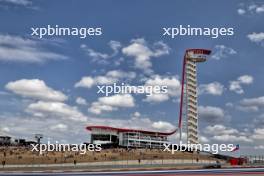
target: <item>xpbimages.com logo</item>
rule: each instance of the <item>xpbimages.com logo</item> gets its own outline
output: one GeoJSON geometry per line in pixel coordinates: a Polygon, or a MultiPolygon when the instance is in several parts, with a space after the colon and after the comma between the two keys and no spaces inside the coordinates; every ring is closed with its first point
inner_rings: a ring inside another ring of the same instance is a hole
{"type": "Polygon", "coordinates": [[[232,152],[238,150],[237,147],[238,145],[235,146],[234,144],[198,144],[182,143],[182,141],[181,140],[179,144],[173,144],[167,143],[163,144],[164,148],[163,152],[164,151],[166,152],[170,152],[173,154],[178,151],[184,152],[185,151],[199,151],[210,152],[213,154],[217,154],[221,151],[222,152],[232,152]]]}
{"type": "Polygon", "coordinates": [[[127,85],[124,83],[120,84],[122,85],[118,85],[115,83],[112,85],[107,85],[97,86],[98,90],[97,93],[105,94],[105,96],[108,96],[112,94],[133,94],[131,93],[140,94],[146,94],[146,96],[150,96],[154,94],[164,94],[168,93],[168,86],[147,86],[143,85],[135,86],[127,85]]]}
{"type": "Polygon", "coordinates": [[[230,27],[212,27],[214,28],[206,27],[193,27],[190,25],[178,25],[180,26],[172,27],[164,27],[163,30],[163,36],[167,36],[171,38],[174,38],[178,36],[205,36],[213,38],[217,38],[220,36],[233,36],[234,34],[234,28],[230,27]]]}
{"type": "Polygon", "coordinates": [[[102,149],[100,144],[61,144],[57,141],[54,143],[50,143],[50,141],[49,140],[47,144],[31,144],[32,149],[30,150],[33,152],[37,152],[40,154],[42,154],[46,152],[63,152],[67,151],[72,152],[78,152],[81,154],[86,154],[87,151],[93,151],[91,152],[97,151],[101,151],[102,149]]]}
{"type": "Polygon", "coordinates": [[[31,36],[36,36],[40,38],[40,39],[44,37],[45,36],[76,36],[82,39],[83,39],[89,36],[99,36],[103,34],[102,29],[101,27],[61,27],[58,25],[53,26],[51,25],[46,25],[48,26],[40,27],[31,27],[31,36]]]}

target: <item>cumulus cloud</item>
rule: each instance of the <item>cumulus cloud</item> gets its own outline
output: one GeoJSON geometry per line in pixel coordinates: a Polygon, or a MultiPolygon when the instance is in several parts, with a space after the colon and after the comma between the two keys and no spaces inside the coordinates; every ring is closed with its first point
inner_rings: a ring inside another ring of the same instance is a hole
{"type": "Polygon", "coordinates": [[[126,72],[119,70],[114,70],[107,72],[105,75],[101,76],[97,76],[93,77],[89,76],[82,77],[82,79],[74,85],[76,86],[74,87],[78,87],[91,88],[92,86],[99,85],[110,85],[118,82],[121,80],[130,80],[135,78],[136,77],[136,73],[134,72],[126,72]]]}
{"type": "Polygon", "coordinates": [[[264,46],[264,32],[257,33],[253,32],[252,34],[248,34],[247,36],[249,39],[251,41],[255,43],[262,44],[260,45],[264,46]]]}
{"type": "Polygon", "coordinates": [[[68,128],[68,126],[64,124],[60,123],[55,125],[54,125],[49,128],[52,130],[59,131],[63,131],[63,132],[67,130],[68,128]]]}
{"type": "Polygon", "coordinates": [[[100,114],[104,111],[113,111],[118,109],[119,108],[130,108],[135,106],[135,101],[132,95],[128,94],[116,94],[116,95],[105,97],[99,97],[97,101],[92,103],[90,109],[89,107],[88,111],[95,114],[100,114]]]}
{"type": "Polygon", "coordinates": [[[207,106],[199,106],[198,109],[199,118],[202,120],[209,122],[217,122],[224,121],[226,117],[225,116],[224,110],[219,107],[207,106]]]}
{"type": "Polygon", "coordinates": [[[224,45],[217,45],[214,47],[214,51],[212,56],[211,57],[212,59],[219,60],[223,58],[229,57],[229,56],[237,54],[237,52],[235,50],[224,45]]]}
{"type": "Polygon", "coordinates": [[[20,5],[25,6],[32,5],[32,1],[30,0],[0,0],[0,2],[4,2],[9,3],[15,5],[20,5]]]}
{"type": "Polygon", "coordinates": [[[204,131],[207,134],[211,136],[213,140],[224,142],[252,142],[252,141],[248,136],[243,133],[239,132],[238,130],[233,128],[229,128],[225,126],[218,124],[211,126],[207,126],[204,131]]]}
{"type": "Polygon", "coordinates": [[[28,140],[34,140],[34,134],[43,134],[44,137],[42,141],[47,143],[47,140],[54,142],[57,141],[69,143],[75,143],[88,142],[89,138],[87,138],[88,136],[87,130],[84,129],[86,124],[82,121],[70,120],[63,118],[54,118],[57,116],[52,116],[49,118],[32,117],[31,114],[17,115],[19,114],[2,115],[1,113],[0,118],[0,128],[7,125],[10,130],[7,134],[15,138],[24,138],[28,140]]]}
{"type": "Polygon", "coordinates": [[[47,50],[43,48],[43,44],[38,40],[28,39],[17,36],[7,35],[1,35],[0,33],[0,61],[11,62],[35,63],[42,63],[51,60],[62,60],[67,58],[66,56],[56,53],[47,50]]]}
{"type": "Polygon", "coordinates": [[[235,109],[237,109],[244,112],[255,112],[259,111],[259,108],[256,106],[245,106],[241,105],[243,106],[239,105],[235,107],[237,108],[235,109]]]}
{"type": "Polygon", "coordinates": [[[252,139],[251,139],[246,136],[241,136],[237,135],[239,136],[224,134],[226,135],[215,136],[212,138],[218,141],[227,142],[252,142],[252,139]]]}
{"type": "Polygon", "coordinates": [[[253,132],[252,138],[258,140],[264,140],[264,128],[256,128],[258,129],[254,129],[254,134],[253,132]]]}
{"type": "Polygon", "coordinates": [[[243,9],[239,8],[237,11],[238,14],[241,15],[245,14],[247,12],[243,9]]]}
{"type": "Polygon", "coordinates": [[[248,35],[248,38],[253,42],[257,42],[255,43],[262,42],[264,39],[264,33],[263,32],[259,33],[254,33],[256,32],[253,33],[248,35]]]}
{"type": "Polygon", "coordinates": [[[215,125],[207,126],[204,131],[206,134],[219,135],[237,134],[239,133],[238,130],[231,128],[229,128],[225,126],[218,124],[215,125]]]}
{"type": "Polygon", "coordinates": [[[256,117],[253,121],[255,128],[259,127],[263,127],[264,129],[264,114],[259,115],[257,118],[256,117]]]}
{"type": "Polygon", "coordinates": [[[13,92],[14,93],[23,97],[36,99],[40,100],[57,101],[65,101],[67,98],[68,97],[61,92],[53,89],[47,86],[43,80],[35,79],[20,79],[22,80],[12,81],[6,84],[5,88],[8,90],[13,92]]]}
{"type": "Polygon", "coordinates": [[[230,81],[229,88],[229,90],[234,92],[238,94],[243,94],[244,92],[243,87],[242,89],[242,85],[249,85],[253,83],[254,79],[252,76],[248,75],[243,75],[239,77],[238,76],[237,80],[234,81],[230,81]]]}
{"type": "Polygon", "coordinates": [[[87,101],[83,98],[81,97],[77,97],[76,99],[76,103],[80,105],[87,105],[87,101]]]}
{"type": "Polygon", "coordinates": [[[169,76],[165,76],[155,75],[145,81],[145,86],[153,86],[151,87],[157,86],[161,87],[163,86],[167,86],[167,93],[154,93],[151,95],[147,96],[143,101],[155,103],[166,101],[170,99],[171,98],[179,96],[181,92],[181,86],[180,81],[176,78],[178,77],[169,76]]]}
{"type": "Polygon", "coordinates": [[[0,8],[5,8],[3,9],[10,10],[8,9],[20,7],[31,9],[33,10],[37,10],[39,9],[38,7],[34,5],[32,0],[0,0],[0,8]]]}
{"type": "Polygon", "coordinates": [[[152,127],[159,130],[169,129],[173,130],[175,128],[171,123],[162,121],[156,121],[158,122],[153,122],[152,127]]]}
{"type": "Polygon", "coordinates": [[[161,41],[157,42],[154,43],[153,46],[148,46],[148,43],[142,38],[138,38],[140,39],[135,39],[131,40],[131,42],[129,46],[123,48],[122,51],[124,55],[132,57],[135,59],[135,67],[142,70],[146,73],[152,73],[152,68],[151,70],[152,65],[151,58],[160,57],[160,56],[169,54],[170,47],[169,49],[168,45],[161,41]]]}
{"type": "Polygon", "coordinates": [[[111,49],[112,49],[112,53],[110,54],[100,52],[96,51],[95,50],[88,47],[87,45],[83,44],[82,43],[81,48],[90,58],[91,56],[92,61],[101,64],[105,64],[110,63],[107,60],[114,57],[118,54],[120,49],[122,46],[120,42],[116,41],[110,41],[108,44],[111,49]]]}
{"type": "Polygon", "coordinates": [[[132,115],[132,118],[137,118],[141,116],[141,113],[136,111],[136,113],[135,111],[132,115]]]}
{"type": "Polygon", "coordinates": [[[238,109],[244,111],[249,112],[253,112],[251,111],[255,112],[259,111],[259,109],[264,107],[264,96],[260,97],[254,98],[245,98],[240,101],[240,106],[239,104],[238,109]]]}
{"type": "Polygon", "coordinates": [[[6,136],[6,135],[10,136],[9,131],[10,133],[10,128],[6,126],[5,127],[1,127],[0,125],[0,135],[2,136],[6,136]]]}
{"type": "Polygon", "coordinates": [[[76,121],[80,121],[85,122],[87,119],[87,117],[80,112],[78,110],[76,107],[72,107],[64,103],[60,102],[53,102],[41,101],[37,101],[39,102],[29,104],[29,105],[26,110],[26,111],[34,116],[39,117],[45,117],[52,118],[56,117],[64,119],[68,119],[76,121]]]}
{"type": "Polygon", "coordinates": [[[207,145],[210,141],[207,137],[203,136],[200,136],[199,139],[200,142],[203,143],[207,143],[207,145]]]}
{"type": "Polygon", "coordinates": [[[248,2],[247,4],[245,3],[240,4],[240,8],[237,11],[238,14],[241,15],[253,15],[260,14],[264,13],[264,4],[262,3],[257,3],[253,2],[253,4],[251,1],[250,5],[248,2]]]}
{"type": "Polygon", "coordinates": [[[218,95],[222,95],[223,91],[224,91],[224,87],[221,83],[217,82],[211,82],[213,83],[205,84],[201,84],[199,87],[199,94],[205,94],[218,95]]]}

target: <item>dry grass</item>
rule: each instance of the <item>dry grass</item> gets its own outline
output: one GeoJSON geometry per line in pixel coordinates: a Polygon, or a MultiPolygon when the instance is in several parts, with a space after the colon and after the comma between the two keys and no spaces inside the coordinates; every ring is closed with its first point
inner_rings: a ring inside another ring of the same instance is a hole
{"type": "Polygon", "coordinates": [[[99,152],[88,152],[85,154],[81,154],[77,152],[50,152],[40,155],[31,151],[30,148],[22,147],[9,147],[3,148],[3,146],[0,150],[0,161],[6,161],[6,164],[43,164],[66,163],[72,163],[75,159],[78,163],[83,162],[108,161],[125,160],[135,160],[142,159],[140,160],[151,159],[191,159],[195,160],[199,157],[199,160],[216,160],[211,157],[206,155],[202,155],[195,153],[181,152],[177,152],[174,154],[160,150],[154,149],[134,149],[130,150],[122,149],[106,149],[99,152]]]}

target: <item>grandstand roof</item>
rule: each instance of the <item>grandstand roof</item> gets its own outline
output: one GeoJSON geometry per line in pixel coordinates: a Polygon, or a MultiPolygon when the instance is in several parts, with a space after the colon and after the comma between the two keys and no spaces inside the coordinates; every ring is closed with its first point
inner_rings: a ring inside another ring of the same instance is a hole
{"type": "Polygon", "coordinates": [[[90,131],[92,131],[92,129],[100,129],[111,130],[119,132],[138,132],[148,134],[159,135],[166,136],[174,134],[177,130],[176,129],[171,132],[162,132],[148,131],[144,130],[132,129],[122,128],[118,128],[107,126],[87,126],[86,129],[90,131]]]}

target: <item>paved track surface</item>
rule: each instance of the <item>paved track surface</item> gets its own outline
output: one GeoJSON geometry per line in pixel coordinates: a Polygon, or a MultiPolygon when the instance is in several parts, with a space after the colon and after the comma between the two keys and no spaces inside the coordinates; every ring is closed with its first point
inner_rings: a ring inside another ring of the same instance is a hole
{"type": "Polygon", "coordinates": [[[258,176],[264,176],[264,168],[234,168],[232,169],[212,169],[190,170],[173,170],[151,171],[140,171],[110,172],[62,172],[64,171],[56,172],[37,172],[29,173],[7,172],[0,172],[0,176],[6,175],[13,176],[31,176],[35,175],[40,176],[56,176],[60,175],[79,176],[86,176],[84,175],[91,176],[181,176],[179,175],[186,176],[209,176],[213,175],[220,176],[227,176],[232,175],[239,176],[243,175],[258,176]]]}

